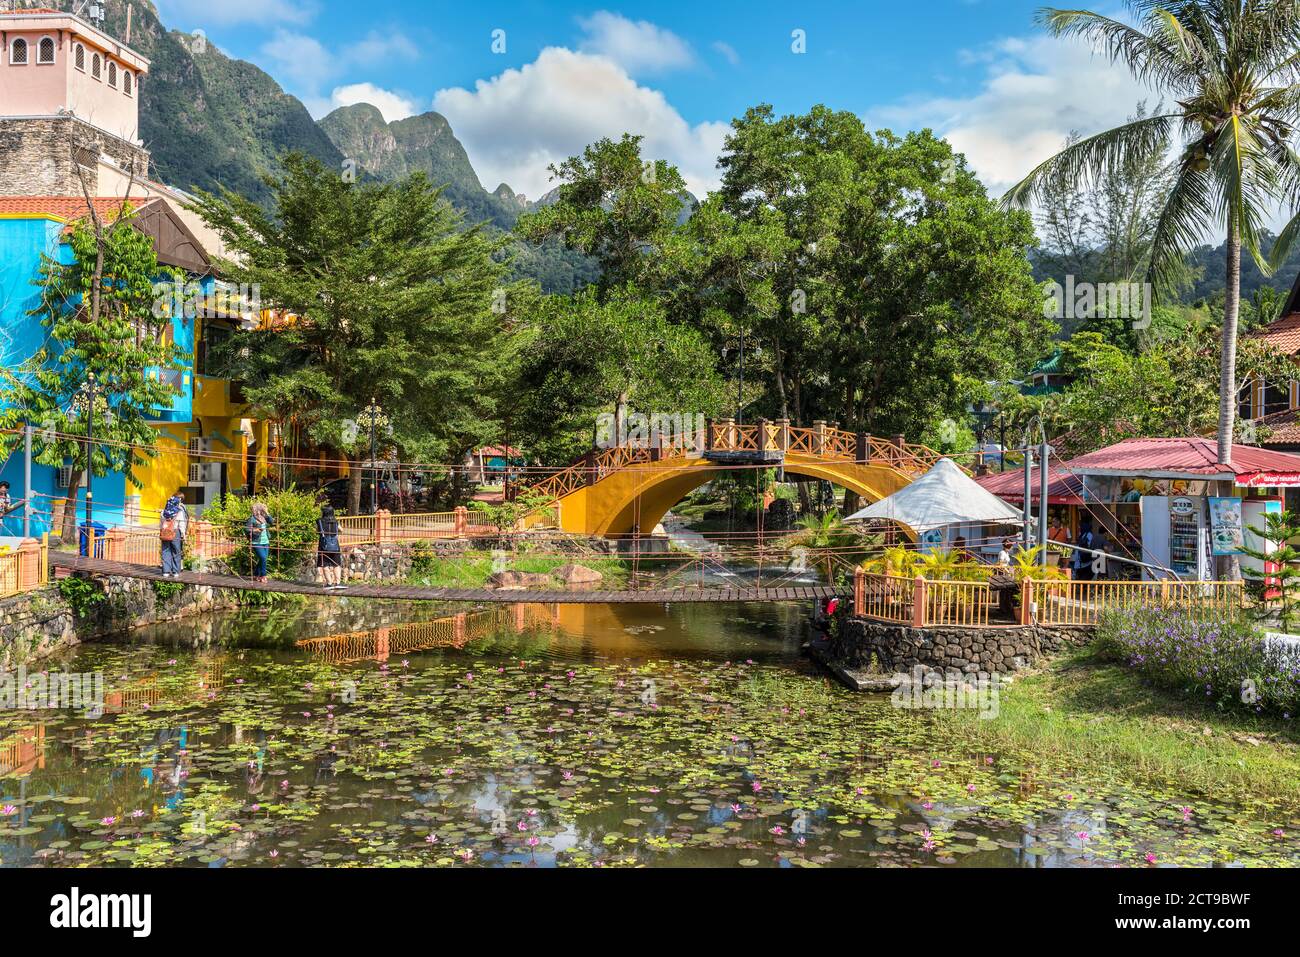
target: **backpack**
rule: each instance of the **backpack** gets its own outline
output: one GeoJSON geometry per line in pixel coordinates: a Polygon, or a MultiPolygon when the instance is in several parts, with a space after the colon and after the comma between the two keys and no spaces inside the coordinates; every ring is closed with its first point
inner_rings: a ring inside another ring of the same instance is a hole
{"type": "Polygon", "coordinates": [[[340,551],[338,536],[338,527],[337,523],[330,523],[333,528],[332,533],[326,533],[329,526],[323,520],[319,520],[317,525],[320,538],[320,551],[331,553],[340,551]]]}
{"type": "Polygon", "coordinates": [[[177,535],[177,523],[175,517],[171,518],[164,518],[161,524],[160,533],[160,539],[167,542],[174,541],[177,535]]]}

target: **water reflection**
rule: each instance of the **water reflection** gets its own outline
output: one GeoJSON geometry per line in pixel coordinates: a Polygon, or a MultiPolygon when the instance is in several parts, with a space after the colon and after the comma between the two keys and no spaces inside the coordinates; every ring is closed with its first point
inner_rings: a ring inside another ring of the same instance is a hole
{"type": "Polygon", "coordinates": [[[65,664],[106,674],[106,708],[99,718],[68,712],[0,713],[0,865],[312,866],[338,864],[541,866],[1144,866],[1148,852],[1160,863],[1295,862],[1295,840],[1288,836],[1260,844],[1270,826],[1258,810],[1198,802],[1194,813],[1180,814],[1176,784],[1148,788],[1116,780],[1108,769],[1062,768],[1036,759],[965,751],[950,716],[895,711],[885,699],[850,695],[807,667],[797,653],[805,610],[797,606],[520,606],[468,609],[368,609],[306,609],[299,615],[236,616],[151,629],[130,645],[81,648],[65,664]]]}

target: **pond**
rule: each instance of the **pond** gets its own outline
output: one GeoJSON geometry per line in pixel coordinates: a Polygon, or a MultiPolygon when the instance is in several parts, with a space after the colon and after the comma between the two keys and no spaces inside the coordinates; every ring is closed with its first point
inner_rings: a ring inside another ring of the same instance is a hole
{"type": "MultiPolygon", "coordinates": [[[[227,614],[139,631],[119,642],[84,646],[48,668],[102,679],[102,695],[87,709],[0,710],[0,866],[742,866],[747,867],[1295,865],[1300,857],[1298,810],[1221,804],[1180,792],[1176,782],[1132,781],[1105,768],[1052,766],[1027,755],[981,753],[968,744],[968,716],[897,709],[886,696],[859,696],[836,686],[799,655],[807,608],[797,605],[397,607],[333,601],[327,605],[227,614]]],[[[27,676],[35,694],[47,678],[27,676]]]]}

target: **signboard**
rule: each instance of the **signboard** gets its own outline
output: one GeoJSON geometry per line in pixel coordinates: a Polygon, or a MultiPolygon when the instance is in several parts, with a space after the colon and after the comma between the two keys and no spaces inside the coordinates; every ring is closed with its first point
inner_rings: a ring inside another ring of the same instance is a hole
{"type": "Polygon", "coordinates": [[[1172,515],[1179,516],[1189,516],[1194,514],[1196,510],[1195,504],[1191,499],[1184,497],[1179,497],[1170,499],[1169,510],[1172,515]]]}
{"type": "Polygon", "coordinates": [[[1212,554],[1216,556],[1224,556],[1237,554],[1243,545],[1244,535],[1242,516],[1242,499],[1235,497],[1210,497],[1208,501],[1210,514],[1212,554]]]}

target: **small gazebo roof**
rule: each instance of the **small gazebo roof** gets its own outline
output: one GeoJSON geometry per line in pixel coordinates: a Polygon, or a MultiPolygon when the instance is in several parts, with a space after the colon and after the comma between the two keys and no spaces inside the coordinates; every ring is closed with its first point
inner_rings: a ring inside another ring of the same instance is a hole
{"type": "Polygon", "coordinates": [[[991,493],[963,472],[951,459],[943,458],[926,474],[898,492],[851,515],[846,521],[887,520],[902,524],[918,532],[950,525],[977,522],[1005,524],[1019,524],[1023,522],[1023,513],[991,493]]]}

